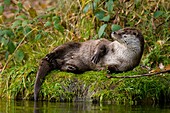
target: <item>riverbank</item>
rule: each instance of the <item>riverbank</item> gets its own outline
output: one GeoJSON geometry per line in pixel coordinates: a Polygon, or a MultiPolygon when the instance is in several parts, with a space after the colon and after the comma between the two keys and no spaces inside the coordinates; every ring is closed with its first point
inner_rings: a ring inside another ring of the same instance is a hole
{"type": "MultiPolygon", "coordinates": [[[[169,74],[162,74],[155,76],[148,77],[130,78],[112,78],[110,79],[105,76],[107,72],[96,72],[92,71],[86,72],[82,74],[76,74],[58,71],[53,71],[47,75],[45,80],[41,88],[39,95],[39,100],[55,101],[60,102],[84,101],[99,102],[117,103],[130,104],[142,104],[148,103],[152,104],[157,103],[165,103],[170,101],[170,78],[169,74]]],[[[0,98],[17,99],[22,99],[33,100],[33,89],[37,68],[37,66],[30,63],[28,63],[23,66],[14,67],[6,70],[4,72],[1,76],[0,83],[1,87],[0,92],[0,98]]],[[[131,71],[124,73],[112,74],[112,76],[131,76],[139,74],[146,73],[146,70],[142,70],[139,66],[131,71]]]]}

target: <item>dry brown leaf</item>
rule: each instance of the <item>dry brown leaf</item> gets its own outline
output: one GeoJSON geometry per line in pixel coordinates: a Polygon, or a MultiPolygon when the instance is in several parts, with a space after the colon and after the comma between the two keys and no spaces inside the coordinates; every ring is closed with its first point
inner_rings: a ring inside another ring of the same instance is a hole
{"type": "Polygon", "coordinates": [[[164,65],[160,63],[159,67],[157,67],[157,68],[150,71],[149,73],[153,73],[158,72],[165,70],[170,70],[170,64],[166,65],[168,66],[162,66],[164,65]],[[161,68],[162,68],[162,69],[161,70],[161,68]]]}

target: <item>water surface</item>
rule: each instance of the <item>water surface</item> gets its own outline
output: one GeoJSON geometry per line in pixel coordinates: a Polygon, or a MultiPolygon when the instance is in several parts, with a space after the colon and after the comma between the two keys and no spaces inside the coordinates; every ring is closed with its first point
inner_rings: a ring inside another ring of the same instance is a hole
{"type": "Polygon", "coordinates": [[[170,113],[170,107],[169,105],[159,106],[153,106],[149,105],[145,106],[136,106],[124,105],[106,104],[93,104],[89,102],[82,102],[66,103],[48,102],[43,101],[37,102],[36,103],[32,101],[24,101],[0,100],[0,113],[170,113]]]}

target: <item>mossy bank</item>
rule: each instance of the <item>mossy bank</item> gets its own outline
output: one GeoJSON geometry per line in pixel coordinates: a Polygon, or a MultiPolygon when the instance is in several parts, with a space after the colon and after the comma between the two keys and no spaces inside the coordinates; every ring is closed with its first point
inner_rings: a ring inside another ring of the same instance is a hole
{"type": "MultiPolygon", "coordinates": [[[[58,71],[56,70],[49,73],[44,82],[41,89],[39,96],[39,100],[57,101],[62,102],[84,101],[99,102],[107,102],[129,104],[137,104],[148,103],[152,104],[159,103],[165,103],[170,101],[170,78],[169,74],[163,74],[155,76],[150,77],[130,78],[115,78],[109,79],[105,76],[107,72],[96,72],[92,71],[86,72],[82,74],[76,74],[58,71]]],[[[18,99],[24,99],[33,100],[33,90],[36,73],[37,69],[36,65],[31,65],[33,64],[29,63],[21,67],[14,67],[4,71],[5,72],[1,75],[0,84],[0,94],[1,98],[18,99]]],[[[132,76],[138,74],[145,73],[145,71],[139,71],[140,66],[131,71],[125,73],[113,74],[111,76],[125,76],[130,75],[132,76]]]]}

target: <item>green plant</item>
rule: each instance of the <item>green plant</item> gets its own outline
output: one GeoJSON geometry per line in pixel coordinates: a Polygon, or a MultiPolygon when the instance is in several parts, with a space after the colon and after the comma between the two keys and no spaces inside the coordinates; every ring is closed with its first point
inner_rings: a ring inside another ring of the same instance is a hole
{"type": "MultiPolygon", "coordinates": [[[[9,60],[11,64],[12,62],[11,63],[12,60],[14,64],[19,63],[19,64],[23,64],[27,58],[25,57],[29,55],[28,54],[27,55],[23,46],[26,44],[33,43],[33,44],[38,46],[38,44],[35,44],[40,40],[42,40],[42,43],[48,43],[48,40],[52,40],[56,39],[58,34],[62,35],[64,31],[64,27],[61,24],[61,20],[59,16],[54,13],[55,8],[51,8],[46,10],[46,13],[39,15],[37,15],[36,10],[32,8],[29,9],[27,15],[24,11],[23,13],[23,7],[21,3],[18,3],[17,5],[18,9],[14,12],[15,16],[14,16],[12,21],[10,24],[12,25],[6,25],[6,21],[1,24],[0,33],[0,42],[1,46],[0,53],[5,55],[2,57],[6,59],[6,63],[4,66],[3,70],[5,69],[9,62],[9,60]]],[[[58,43],[61,43],[64,39],[62,38],[57,40],[61,40],[61,42],[58,43]]]]}
{"type": "Polygon", "coordinates": [[[114,0],[110,0],[106,1],[102,0],[92,0],[88,2],[87,2],[85,6],[84,7],[83,12],[86,13],[90,12],[91,10],[94,20],[95,20],[95,24],[94,27],[98,32],[98,38],[101,38],[103,36],[110,37],[110,34],[108,34],[112,31],[115,31],[121,29],[122,27],[116,22],[117,23],[112,23],[113,19],[115,18],[116,12],[114,10],[114,0]],[[107,32],[105,31],[108,30],[107,32]]]}

